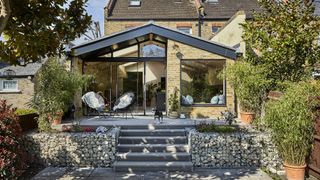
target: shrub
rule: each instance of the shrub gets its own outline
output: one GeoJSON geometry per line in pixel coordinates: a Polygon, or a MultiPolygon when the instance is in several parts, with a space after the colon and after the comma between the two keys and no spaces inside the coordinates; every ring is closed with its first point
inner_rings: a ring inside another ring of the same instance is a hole
{"type": "Polygon", "coordinates": [[[15,109],[12,108],[6,104],[6,101],[2,100],[0,102],[0,161],[0,179],[14,179],[18,177],[21,173],[26,164],[25,161],[25,155],[22,149],[21,145],[22,131],[20,126],[18,122],[18,118],[15,113],[15,109]]]}
{"type": "Polygon", "coordinates": [[[267,103],[265,121],[266,125],[271,131],[272,137],[277,148],[281,156],[286,163],[292,165],[304,165],[306,161],[305,161],[312,147],[312,143],[313,139],[315,122],[315,114],[314,107],[320,102],[315,98],[320,96],[320,82],[300,82],[298,83],[293,83],[286,91],[283,97],[277,101],[271,101],[267,103]]]}
{"type": "Polygon", "coordinates": [[[30,114],[36,113],[36,110],[34,109],[17,109],[15,112],[16,115],[20,116],[30,114]]]}
{"type": "Polygon", "coordinates": [[[249,63],[243,61],[239,61],[234,64],[227,67],[224,73],[228,81],[234,89],[236,94],[239,99],[241,108],[243,111],[252,112],[259,112],[261,108],[261,105],[267,89],[270,83],[270,82],[265,75],[265,69],[261,68],[257,66],[254,66],[249,63]]]}
{"type": "Polygon", "coordinates": [[[235,126],[223,125],[215,125],[214,123],[210,123],[202,122],[196,125],[196,130],[203,133],[208,133],[212,132],[221,133],[230,133],[237,132],[238,130],[235,126]]]}
{"type": "Polygon", "coordinates": [[[36,87],[36,92],[33,99],[30,104],[39,114],[38,122],[38,126],[40,131],[51,131],[51,120],[61,118],[61,114],[67,110],[69,104],[70,105],[77,90],[87,84],[89,77],[81,75],[73,72],[67,71],[62,62],[57,58],[50,58],[46,64],[42,67],[38,74],[37,79],[38,83],[36,87]]]}

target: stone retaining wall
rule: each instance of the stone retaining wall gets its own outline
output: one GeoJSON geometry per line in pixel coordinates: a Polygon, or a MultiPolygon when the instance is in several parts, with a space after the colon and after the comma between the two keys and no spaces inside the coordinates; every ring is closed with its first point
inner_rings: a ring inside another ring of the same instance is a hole
{"type": "Polygon", "coordinates": [[[118,128],[114,128],[104,134],[90,133],[32,133],[25,135],[24,140],[24,145],[27,151],[29,158],[32,163],[40,164],[46,166],[57,166],[80,167],[85,167],[89,166],[96,167],[112,167],[113,163],[115,160],[117,138],[119,130],[118,128]]]}
{"type": "Polygon", "coordinates": [[[228,133],[221,134],[217,133],[201,133],[191,130],[189,133],[189,137],[190,151],[192,155],[192,161],[195,166],[200,167],[226,168],[249,167],[267,167],[270,169],[282,169],[282,162],[279,156],[275,147],[271,141],[270,135],[263,133],[248,132],[228,133]]]}

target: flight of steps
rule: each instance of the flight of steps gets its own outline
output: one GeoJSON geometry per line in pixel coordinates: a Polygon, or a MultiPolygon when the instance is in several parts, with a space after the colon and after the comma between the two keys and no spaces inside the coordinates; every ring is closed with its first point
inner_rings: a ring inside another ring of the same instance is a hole
{"type": "Polygon", "coordinates": [[[114,170],[117,172],[126,172],[149,171],[192,171],[193,167],[189,150],[187,136],[184,127],[172,126],[154,126],[151,131],[149,127],[129,126],[127,127],[122,127],[119,134],[116,158],[116,162],[114,164],[114,170]]]}

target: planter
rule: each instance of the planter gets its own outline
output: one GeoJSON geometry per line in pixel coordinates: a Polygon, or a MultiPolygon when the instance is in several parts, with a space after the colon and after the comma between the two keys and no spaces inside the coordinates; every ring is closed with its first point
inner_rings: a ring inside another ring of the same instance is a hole
{"type": "Polygon", "coordinates": [[[241,119],[243,123],[247,124],[251,124],[255,117],[255,113],[253,112],[240,112],[241,119]]]}
{"type": "Polygon", "coordinates": [[[56,115],[52,121],[52,125],[57,125],[61,124],[62,118],[62,113],[58,112],[57,111],[56,115]]]}
{"type": "Polygon", "coordinates": [[[178,112],[174,111],[169,114],[169,118],[173,119],[177,119],[179,116],[178,112]]]}
{"type": "Polygon", "coordinates": [[[284,167],[286,174],[288,180],[304,180],[305,174],[306,165],[302,166],[292,166],[285,163],[284,162],[284,167]]]}

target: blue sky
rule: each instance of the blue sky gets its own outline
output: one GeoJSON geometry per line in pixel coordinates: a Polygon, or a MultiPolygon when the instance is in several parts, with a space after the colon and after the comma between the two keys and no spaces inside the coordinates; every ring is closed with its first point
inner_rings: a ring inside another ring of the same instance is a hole
{"type": "MultiPolygon", "coordinates": [[[[104,8],[109,0],[89,0],[86,7],[88,14],[92,15],[92,20],[95,21],[99,21],[100,25],[101,33],[103,37],[104,33],[104,8]]],[[[83,36],[82,38],[78,39],[74,41],[75,44],[79,44],[84,42],[86,41],[83,36]]]]}

